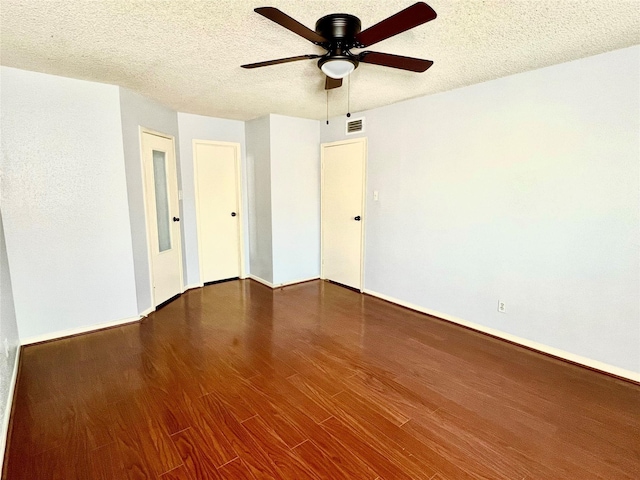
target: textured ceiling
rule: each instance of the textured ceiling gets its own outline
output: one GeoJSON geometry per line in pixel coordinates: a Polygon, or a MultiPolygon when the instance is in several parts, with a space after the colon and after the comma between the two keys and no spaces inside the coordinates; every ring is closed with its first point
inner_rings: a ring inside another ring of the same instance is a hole
{"type": "MultiPolygon", "coordinates": [[[[175,110],[225,118],[246,120],[272,113],[318,119],[326,114],[324,78],[313,59],[252,70],[240,69],[241,64],[310,53],[323,53],[322,49],[253,12],[253,7],[274,6],[313,29],[318,18],[330,13],[349,13],[360,17],[363,29],[414,3],[414,0],[306,0],[270,0],[263,2],[244,0],[99,1],[73,0],[0,0],[0,59],[1,65],[124,86],[154,99],[175,110]]],[[[357,111],[393,103],[401,100],[447,90],[640,43],[640,0],[428,0],[439,18],[369,48],[373,50],[434,60],[434,66],[425,73],[418,74],[362,63],[351,77],[351,110],[357,111]]],[[[348,92],[346,86],[330,92],[330,115],[346,113],[348,92]]]]}

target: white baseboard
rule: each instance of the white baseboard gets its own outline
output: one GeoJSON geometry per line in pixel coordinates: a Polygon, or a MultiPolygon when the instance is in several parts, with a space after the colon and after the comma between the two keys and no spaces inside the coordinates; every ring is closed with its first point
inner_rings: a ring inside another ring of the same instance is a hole
{"type": "Polygon", "coordinates": [[[320,278],[317,276],[313,277],[311,277],[283,283],[275,285],[274,289],[275,288],[278,288],[292,285],[296,284],[303,283],[315,280],[317,280],[320,278]]]}
{"type": "Polygon", "coordinates": [[[254,275],[250,275],[247,277],[274,289],[284,287],[301,283],[304,283],[310,281],[317,280],[320,278],[317,276],[308,278],[300,279],[288,282],[278,283],[280,284],[274,284],[254,275]]]}
{"type": "Polygon", "coordinates": [[[63,330],[26,338],[21,340],[21,345],[27,345],[52,340],[103,329],[106,328],[137,322],[141,320],[141,316],[124,319],[81,327],[73,329],[63,330]]]}
{"type": "Polygon", "coordinates": [[[17,377],[21,348],[19,345],[16,350],[13,372],[9,386],[7,401],[0,433],[0,476],[3,468],[3,464],[7,442],[8,429],[9,425],[13,402],[15,389],[17,382],[17,377]]]}
{"type": "Polygon", "coordinates": [[[182,293],[186,292],[188,290],[196,288],[200,288],[204,286],[204,284],[202,283],[197,283],[193,284],[190,284],[183,287],[183,289],[182,293]]]}
{"type": "MultiPolygon", "coordinates": [[[[199,283],[201,284],[193,284],[187,285],[182,287],[180,294],[184,293],[189,290],[191,289],[203,287],[203,284],[199,283]]],[[[155,311],[156,311],[156,307],[152,306],[140,313],[140,317],[142,318],[146,317],[151,313],[155,311]]]]}
{"type": "Polygon", "coordinates": [[[543,344],[510,334],[496,329],[472,322],[440,312],[432,310],[370,290],[366,289],[363,292],[367,294],[413,310],[446,320],[517,344],[575,363],[620,377],[628,379],[636,382],[640,382],[640,372],[636,372],[618,367],[602,362],[568,352],[543,344]]]}
{"type": "Polygon", "coordinates": [[[256,281],[269,287],[273,289],[275,287],[272,283],[265,280],[252,274],[250,274],[249,273],[248,278],[256,281]]]}

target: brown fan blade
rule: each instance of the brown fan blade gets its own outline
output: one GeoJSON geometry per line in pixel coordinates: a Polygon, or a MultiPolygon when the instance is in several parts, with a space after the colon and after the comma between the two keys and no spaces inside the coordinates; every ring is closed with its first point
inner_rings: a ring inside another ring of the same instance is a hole
{"type": "Polygon", "coordinates": [[[367,47],[381,41],[430,21],[436,18],[437,14],[430,6],[423,2],[419,2],[378,23],[357,34],[355,38],[358,43],[358,47],[367,47]]]}
{"type": "Polygon", "coordinates": [[[423,72],[433,65],[433,61],[416,58],[376,52],[365,51],[358,55],[359,62],[374,64],[389,67],[417,72],[423,72]]]}
{"type": "Polygon", "coordinates": [[[327,76],[326,77],[325,86],[325,90],[328,90],[341,87],[342,85],[342,79],[335,79],[331,77],[327,76]]]}
{"type": "Polygon", "coordinates": [[[326,39],[317,33],[281,11],[273,7],[260,7],[254,9],[255,12],[276,23],[291,31],[316,44],[327,43],[326,39]]]}
{"type": "Polygon", "coordinates": [[[291,62],[308,59],[313,59],[321,57],[321,55],[303,55],[267,61],[250,64],[241,65],[242,68],[250,69],[278,64],[291,62]]]}

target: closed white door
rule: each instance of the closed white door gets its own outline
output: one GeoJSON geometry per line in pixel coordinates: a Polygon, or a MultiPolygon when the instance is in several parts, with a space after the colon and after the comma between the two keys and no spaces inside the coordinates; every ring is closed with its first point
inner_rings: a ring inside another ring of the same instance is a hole
{"type": "Polygon", "coordinates": [[[180,231],[177,175],[173,139],[145,132],[141,132],[142,155],[146,196],[145,201],[149,244],[154,305],[156,306],[180,294],[182,290],[181,242],[180,231]]]}
{"type": "Polygon", "coordinates": [[[362,291],[362,275],[364,220],[364,181],[366,150],[366,139],[362,138],[351,141],[322,144],[322,273],[324,278],[362,291]]]}
{"type": "Polygon", "coordinates": [[[241,234],[239,180],[239,144],[201,141],[195,140],[194,151],[197,216],[201,282],[205,283],[240,277],[241,272],[241,234]]]}

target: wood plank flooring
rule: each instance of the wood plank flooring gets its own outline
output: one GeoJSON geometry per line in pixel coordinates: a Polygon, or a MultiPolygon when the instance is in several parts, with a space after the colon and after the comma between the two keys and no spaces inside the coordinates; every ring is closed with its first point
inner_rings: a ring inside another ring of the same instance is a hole
{"type": "Polygon", "coordinates": [[[69,480],[344,479],[380,480],[537,479],[640,479],[640,387],[559,361],[329,283],[316,281],[274,290],[249,280],[238,280],[189,291],[142,322],[24,348],[4,474],[5,480],[69,480]]]}

